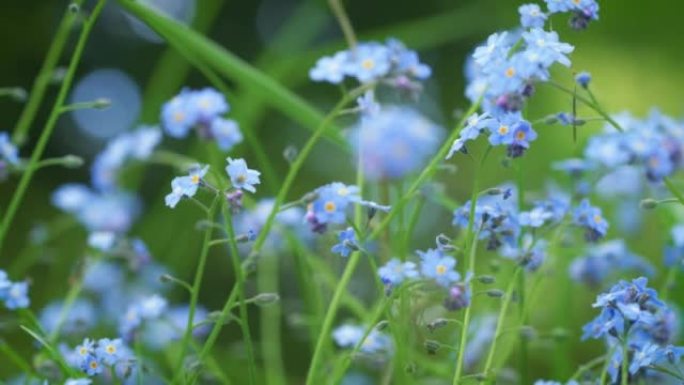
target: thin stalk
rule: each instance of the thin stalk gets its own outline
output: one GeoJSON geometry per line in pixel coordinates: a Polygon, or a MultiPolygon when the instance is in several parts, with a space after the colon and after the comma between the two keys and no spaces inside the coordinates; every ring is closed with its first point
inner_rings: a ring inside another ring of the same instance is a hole
{"type": "MultiPolygon", "coordinates": [[[[340,280],[336,287],[329,305],[324,317],[311,360],[306,379],[306,385],[311,385],[318,384],[316,377],[319,365],[322,359],[323,349],[327,345],[331,331],[341,300],[346,292],[346,288],[350,280],[363,253],[359,251],[354,251],[351,255],[340,280]]],[[[363,196],[365,181],[363,170],[363,153],[359,153],[357,164],[356,184],[359,190],[359,194],[363,196]]],[[[357,229],[361,227],[363,216],[363,211],[361,205],[356,205],[354,209],[354,223],[357,229]]],[[[332,111],[335,113],[345,106],[338,104],[338,108],[332,111]]]]}
{"type": "MultiPolygon", "coordinates": [[[[205,230],[199,259],[192,288],[187,322],[180,348],[180,352],[177,360],[176,373],[182,373],[184,368],[183,361],[192,337],[194,318],[198,302],[199,294],[204,274],[205,267],[209,251],[209,244],[213,231],[213,227],[207,227],[205,230]]],[[[215,215],[219,199],[218,194],[213,200],[207,214],[207,220],[212,221],[215,215]]]]}
{"type": "Polygon", "coordinates": [[[453,142],[458,136],[468,117],[478,110],[482,100],[479,100],[470,107],[463,117],[457,124],[434,157],[430,161],[426,167],[411,185],[406,192],[397,202],[393,204],[392,208],[382,221],[369,236],[369,240],[375,239],[383,233],[384,229],[388,226],[391,221],[411,199],[418,190],[436,171],[439,165],[444,159],[450,149],[453,142]]]}
{"type": "MultiPolygon", "coordinates": [[[[473,164],[473,172],[474,174],[471,194],[469,216],[466,239],[468,252],[468,259],[466,269],[466,276],[470,273],[475,277],[475,258],[477,249],[479,230],[475,230],[475,210],[480,188],[479,185],[480,168],[488,156],[490,147],[488,148],[481,160],[473,164]]],[[[453,385],[458,385],[462,377],[464,367],[465,355],[465,349],[467,342],[470,321],[472,316],[473,300],[471,298],[471,303],[466,307],[459,342],[456,366],[452,382],[453,385]]],[[[472,285],[469,281],[467,290],[472,290],[472,285]]],[[[464,118],[470,115],[469,112],[464,118]]]]}
{"type": "Polygon", "coordinates": [[[627,330],[626,328],[622,341],[622,347],[623,351],[622,355],[621,372],[621,385],[628,385],[629,381],[628,368],[629,364],[628,355],[628,341],[627,330]]]}
{"type": "Polygon", "coordinates": [[[15,350],[8,344],[4,341],[0,341],[0,351],[7,357],[7,361],[13,362],[21,371],[25,373],[29,376],[35,376],[36,374],[29,363],[24,360],[19,353],[15,350]]]}
{"type": "MultiPolygon", "coordinates": [[[[63,51],[70,32],[79,15],[71,10],[67,7],[49,48],[45,59],[30,91],[28,100],[13,131],[12,139],[17,145],[21,145],[26,141],[30,127],[44,98],[46,91],[52,80],[54,72],[60,57],[63,51]]],[[[80,7],[85,0],[75,0],[70,3],[80,7]]]]}
{"type": "Polygon", "coordinates": [[[49,334],[48,339],[49,343],[54,345],[58,340],[63,326],[66,321],[69,314],[83,287],[83,278],[82,273],[71,287],[65,299],[59,314],[54,330],[49,334]]]}
{"type": "Polygon", "coordinates": [[[256,384],[256,375],[255,370],[256,368],[254,351],[249,326],[248,316],[245,298],[245,276],[240,262],[240,256],[235,238],[235,234],[233,225],[233,221],[228,202],[223,199],[223,210],[225,226],[229,242],[229,249],[236,277],[240,312],[242,334],[248,359],[249,384],[256,384]]]}
{"type": "Polygon", "coordinates": [[[675,196],[678,201],[684,205],[684,195],[680,192],[669,178],[663,178],[663,182],[669,191],[675,196]]]}
{"type": "Polygon", "coordinates": [[[487,377],[487,383],[495,383],[490,375],[492,368],[498,340],[502,333],[502,330],[506,314],[512,300],[512,296],[513,290],[517,282],[517,278],[524,268],[518,266],[515,271],[512,279],[509,285],[505,295],[504,301],[500,310],[494,335],[488,354],[483,372],[487,377]]]}
{"type": "Polygon", "coordinates": [[[8,231],[12,224],[15,215],[23,199],[36,170],[35,166],[40,160],[55,127],[60,114],[59,112],[66,99],[83,52],[89,36],[96,21],[106,2],[105,0],[98,0],[98,1],[91,13],[85,22],[75,49],[70,62],[63,82],[54,105],[29,161],[27,169],[23,174],[6,210],[0,227],[0,253],[8,231]]]}
{"type": "Polygon", "coordinates": [[[351,23],[349,18],[345,10],[341,0],[329,0],[328,2],[342,30],[348,45],[353,51],[356,47],[357,41],[354,30],[351,23]]]}
{"type": "Polygon", "coordinates": [[[608,356],[600,356],[579,367],[575,373],[570,377],[569,382],[574,380],[578,380],[583,374],[597,366],[602,363],[606,362],[608,360],[608,356]]]}

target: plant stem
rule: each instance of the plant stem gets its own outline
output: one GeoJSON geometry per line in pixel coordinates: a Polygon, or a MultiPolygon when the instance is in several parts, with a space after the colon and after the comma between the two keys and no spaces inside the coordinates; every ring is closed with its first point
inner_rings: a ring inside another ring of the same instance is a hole
{"type": "MultiPolygon", "coordinates": [[[[53,74],[75,21],[78,19],[78,14],[73,12],[67,7],[49,48],[46,57],[29,93],[29,98],[13,131],[12,139],[17,145],[21,145],[26,141],[30,127],[35,117],[47,90],[53,78],[53,74]]],[[[80,7],[85,0],[75,0],[70,3],[80,7]]]]}
{"type": "Polygon", "coordinates": [[[663,178],[663,182],[669,191],[675,196],[678,201],[684,205],[684,194],[681,193],[676,187],[670,179],[666,177],[667,178],[663,178]]]}
{"type": "Polygon", "coordinates": [[[248,359],[248,363],[249,383],[253,385],[256,381],[255,367],[256,368],[254,351],[250,333],[247,309],[247,304],[245,300],[245,278],[240,259],[240,255],[236,243],[232,217],[229,205],[227,201],[223,199],[223,208],[224,220],[229,243],[229,249],[235,272],[239,303],[240,310],[241,326],[245,348],[248,359]]]}
{"type": "MultiPolygon", "coordinates": [[[[328,341],[334,320],[342,298],[346,291],[346,287],[350,280],[363,253],[359,251],[354,251],[351,255],[340,280],[336,287],[329,305],[324,317],[311,360],[306,379],[306,385],[313,385],[319,383],[316,378],[318,367],[322,358],[323,349],[328,341]]],[[[364,155],[361,151],[358,156],[357,167],[356,184],[359,190],[359,194],[363,197],[364,186],[365,182],[363,170],[363,159],[364,155]]],[[[361,227],[363,215],[363,211],[361,205],[356,205],[354,209],[354,223],[357,230],[361,227]]],[[[332,111],[336,114],[344,106],[338,105],[338,109],[332,111]]]]}
{"type": "MultiPolygon", "coordinates": [[[[212,236],[213,228],[208,226],[205,230],[201,250],[193,284],[191,294],[188,317],[185,330],[181,344],[179,356],[177,360],[176,371],[176,379],[179,374],[183,372],[184,368],[183,361],[191,339],[194,326],[194,318],[198,301],[199,294],[204,274],[205,267],[210,248],[209,243],[212,236]]],[[[213,200],[207,214],[207,220],[212,221],[215,216],[220,197],[217,195],[213,200]]]]}
{"type": "Polygon", "coordinates": [[[629,380],[628,369],[629,360],[628,343],[628,333],[626,328],[623,336],[622,347],[623,351],[622,355],[621,372],[621,385],[628,385],[629,380]]]}
{"type": "Polygon", "coordinates": [[[0,225],[0,254],[9,229],[16,213],[21,203],[28,188],[34,173],[36,170],[35,166],[40,160],[54,129],[60,115],[59,111],[64,104],[87,41],[91,31],[96,21],[106,2],[105,0],[98,0],[98,1],[88,18],[86,19],[70,62],[63,82],[60,88],[57,98],[43,130],[33,151],[26,170],[22,176],[16,189],[4,214],[2,222],[0,225]]]}
{"type": "MultiPolygon", "coordinates": [[[[474,163],[473,170],[474,175],[470,203],[470,208],[467,232],[467,239],[468,259],[466,269],[466,276],[469,274],[475,275],[475,258],[478,242],[479,230],[475,229],[475,210],[480,187],[479,184],[480,167],[489,152],[487,150],[480,163],[474,163]]],[[[471,298],[471,303],[466,307],[461,332],[458,349],[458,353],[455,372],[453,378],[452,385],[459,385],[463,371],[465,358],[465,350],[467,343],[469,325],[471,320],[474,298],[471,298]]],[[[472,290],[472,284],[469,281],[467,290],[472,290]]]]}
{"type": "Polygon", "coordinates": [[[487,377],[487,383],[493,384],[495,382],[490,375],[490,371],[492,370],[493,362],[494,357],[498,340],[502,333],[502,330],[506,314],[512,300],[512,296],[513,290],[517,282],[518,275],[524,270],[519,265],[516,269],[506,292],[504,300],[500,310],[494,335],[488,354],[483,372],[487,377]]]}
{"type": "Polygon", "coordinates": [[[341,0],[329,0],[328,2],[342,30],[348,45],[353,51],[356,47],[357,41],[352,25],[346,12],[343,5],[341,0]]]}

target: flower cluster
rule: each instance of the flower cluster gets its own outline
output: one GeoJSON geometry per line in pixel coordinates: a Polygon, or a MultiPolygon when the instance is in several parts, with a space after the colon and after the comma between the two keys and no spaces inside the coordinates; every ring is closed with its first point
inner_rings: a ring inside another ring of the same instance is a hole
{"type": "Polygon", "coordinates": [[[590,139],[584,152],[585,159],[596,166],[600,166],[606,169],[613,169],[627,165],[639,166],[643,170],[650,181],[657,182],[669,176],[682,167],[682,138],[684,138],[684,129],[681,122],[662,114],[654,109],[646,119],[638,119],[627,113],[614,117],[624,132],[618,132],[612,125],[606,125],[604,133],[594,136],[590,139]]]}
{"type": "Polygon", "coordinates": [[[222,117],[229,110],[229,105],[221,93],[211,88],[205,88],[201,90],[194,90],[184,89],[162,107],[161,122],[165,132],[170,136],[176,138],[185,138],[194,127],[201,138],[215,140],[218,146],[223,150],[228,151],[244,139],[236,121],[222,117]]]}
{"type": "MultiPolygon", "coordinates": [[[[466,96],[474,103],[481,103],[484,114],[475,114],[469,117],[466,124],[453,144],[447,159],[458,151],[466,151],[465,144],[486,132],[490,144],[494,146],[503,145],[507,147],[508,155],[513,158],[523,155],[537,135],[530,123],[523,118],[521,112],[526,102],[534,93],[536,83],[550,81],[550,67],[556,63],[569,67],[571,63],[567,55],[575,49],[569,44],[561,42],[556,32],[543,30],[548,16],[537,4],[527,4],[520,7],[522,32],[517,31],[496,33],[488,37],[486,43],[476,48],[466,67],[466,75],[469,83],[466,90],[466,96]]],[[[593,0],[581,1],[579,5],[570,0],[547,0],[550,13],[571,11],[576,13],[575,18],[586,17],[588,21],[597,17],[598,7],[593,0]]]]}
{"type": "Polygon", "coordinates": [[[598,20],[599,5],[596,0],[545,0],[547,4],[550,13],[570,13],[569,25],[573,28],[579,30],[585,29],[592,20],[598,20]]]}
{"type": "MultiPolygon", "coordinates": [[[[209,170],[209,165],[197,165],[192,166],[188,175],[174,178],[171,183],[172,191],[165,198],[165,202],[168,207],[173,208],[179,203],[182,198],[193,198],[200,187],[204,186],[214,191],[217,191],[215,187],[210,185],[204,178],[209,170]]],[[[235,159],[227,158],[226,172],[231,182],[233,188],[237,190],[244,190],[254,193],[256,190],[254,186],[260,183],[260,172],[248,168],[246,162],[242,159],[235,159]]]]}
{"type": "Polygon", "coordinates": [[[346,324],[336,328],[333,332],[332,336],[337,345],[342,348],[353,348],[360,344],[360,352],[368,354],[392,353],[393,349],[393,343],[391,338],[386,334],[373,328],[365,339],[362,339],[366,333],[366,327],[350,324],[346,324]]]}
{"type": "Polygon", "coordinates": [[[115,339],[111,340],[106,338],[96,341],[86,338],[81,345],[77,346],[75,356],[78,357],[76,366],[89,376],[95,376],[101,374],[106,367],[114,368],[118,365],[131,365],[132,358],[129,352],[120,339],[115,339]]]}
{"type": "Polygon", "coordinates": [[[427,160],[432,157],[440,144],[444,130],[411,108],[394,106],[387,106],[374,113],[368,114],[353,128],[350,140],[356,155],[360,160],[365,176],[372,180],[400,179],[423,168],[427,160]]]}
{"type": "Polygon", "coordinates": [[[8,275],[4,270],[0,270],[0,301],[4,302],[6,308],[12,310],[26,308],[29,306],[30,302],[28,295],[28,282],[13,282],[8,279],[8,275]]]}
{"type": "Polygon", "coordinates": [[[587,255],[574,260],[569,269],[570,276],[575,280],[594,287],[601,285],[608,277],[617,272],[636,271],[646,275],[652,275],[655,269],[643,258],[629,251],[626,244],[623,240],[611,240],[595,246],[589,249],[587,255]]]}
{"type": "Polygon", "coordinates": [[[318,82],[326,82],[339,85],[346,77],[351,77],[362,83],[382,81],[397,88],[411,90],[419,87],[413,80],[424,80],[430,77],[431,73],[430,67],[420,62],[416,52],[408,49],[399,41],[395,39],[390,39],[384,44],[373,42],[358,43],[354,48],[337,52],[333,55],[320,58],[309,73],[311,79],[318,82]]]}
{"type": "Polygon", "coordinates": [[[312,231],[318,233],[322,233],[326,231],[329,225],[338,225],[346,223],[347,217],[347,210],[351,205],[356,204],[366,207],[370,210],[377,211],[389,211],[391,207],[381,205],[375,202],[363,200],[359,193],[358,187],[354,185],[346,185],[340,182],[334,182],[317,188],[313,193],[307,195],[310,199],[308,204],[305,218],[312,231]]]}
{"type": "Polygon", "coordinates": [[[610,361],[609,373],[614,383],[620,379],[623,360],[629,360],[629,376],[646,376],[650,365],[661,362],[675,364],[684,353],[684,348],[671,346],[678,321],[674,313],[663,301],[659,300],[656,291],[647,287],[647,279],[642,277],[629,282],[622,280],[607,293],[599,295],[593,306],[601,309],[600,315],[584,326],[583,339],[592,338],[596,339],[604,338],[612,354],[610,361]]]}
{"type": "Polygon", "coordinates": [[[155,127],[141,127],[138,130],[121,134],[110,140],[103,151],[96,156],[91,167],[91,178],[93,187],[101,191],[113,190],[117,188],[117,176],[119,171],[125,164],[128,160],[146,160],[162,139],[161,131],[155,127]]]}

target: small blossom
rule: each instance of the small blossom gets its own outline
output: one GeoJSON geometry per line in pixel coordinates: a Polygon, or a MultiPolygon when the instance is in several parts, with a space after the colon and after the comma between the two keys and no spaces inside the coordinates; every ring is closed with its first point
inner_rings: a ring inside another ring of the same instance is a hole
{"type": "Polygon", "coordinates": [[[575,82],[576,80],[577,84],[584,88],[588,88],[589,85],[592,79],[591,74],[588,72],[583,72],[585,71],[578,73],[575,77],[575,82]]]}
{"type": "Polygon", "coordinates": [[[9,135],[5,132],[0,132],[0,161],[3,160],[11,164],[15,165],[19,163],[18,151],[15,145],[11,141],[9,135]]]}
{"type": "Polygon", "coordinates": [[[416,269],[416,264],[412,262],[401,262],[398,258],[393,258],[377,270],[380,278],[384,284],[393,287],[397,286],[406,280],[413,279],[418,277],[418,272],[416,269]]]}
{"type": "Polygon", "coordinates": [[[531,4],[525,4],[519,7],[519,11],[521,18],[521,25],[525,28],[543,28],[544,25],[547,18],[547,15],[541,11],[539,5],[533,3],[531,4]]]}
{"type": "Polygon", "coordinates": [[[248,191],[253,193],[256,192],[255,185],[260,183],[260,172],[255,170],[249,169],[244,159],[235,159],[227,158],[228,164],[226,167],[226,171],[230,178],[232,184],[234,188],[248,191]]]}
{"type": "Polygon", "coordinates": [[[243,136],[238,125],[234,120],[217,117],[212,120],[209,129],[212,137],[216,140],[217,144],[222,150],[227,151],[231,150],[236,145],[243,141],[243,136]]]}
{"type": "Polygon", "coordinates": [[[188,176],[177,177],[173,179],[171,184],[172,188],[172,192],[165,197],[165,204],[173,209],[178,203],[182,197],[193,197],[196,193],[202,181],[202,179],[206,174],[208,172],[209,166],[200,167],[202,166],[198,165],[192,168],[188,176]]]}
{"type": "Polygon", "coordinates": [[[108,365],[113,365],[117,363],[122,357],[123,351],[122,346],[122,342],[120,339],[116,339],[112,340],[106,338],[98,341],[97,345],[96,354],[102,361],[104,363],[108,365]]]}
{"type": "Polygon", "coordinates": [[[356,240],[356,236],[353,228],[350,227],[345,230],[339,232],[338,237],[339,243],[333,246],[331,250],[334,253],[339,254],[343,257],[348,257],[351,252],[358,249],[358,245],[356,240]]]}
{"type": "Polygon", "coordinates": [[[460,274],[454,270],[456,265],[456,261],[453,257],[441,254],[443,253],[436,249],[430,249],[424,252],[420,251],[417,251],[421,258],[421,273],[424,277],[434,279],[439,285],[447,287],[452,283],[458,281],[460,278],[460,274]]]}
{"type": "Polygon", "coordinates": [[[26,308],[29,306],[30,302],[28,295],[28,282],[14,282],[7,290],[5,300],[5,305],[8,309],[12,310],[26,308]]]}

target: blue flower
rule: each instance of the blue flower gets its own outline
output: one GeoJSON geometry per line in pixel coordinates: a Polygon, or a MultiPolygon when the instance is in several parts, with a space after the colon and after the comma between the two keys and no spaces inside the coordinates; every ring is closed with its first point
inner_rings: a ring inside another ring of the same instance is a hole
{"type": "Polygon", "coordinates": [[[456,261],[453,257],[445,255],[438,249],[430,249],[424,252],[418,250],[418,253],[421,258],[421,272],[424,277],[434,279],[440,286],[448,287],[453,283],[460,279],[460,274],[454,270],[456,265],[456,261]]]}
{"type": "Polygon", "coordinates": [[[336,224],[343,224],[346,220],[346,209],[350,202],[349,196],[340,194],[332,185],[327,185],[317,189],[317,199],[311,204],[311,209],[318,223],[323,224],[333,223],[336,224]]]}
{"type": "Polygon", "coordinates": [[[418,55],[415,51],[407,49],[403,43],[396,39],[392,38],[387,40],[386,46],[390,51],[390,58],[396,68],[393,70],[399,73],[407,75],[420,80],[425,80],[431,76],[431,68],[428,66],[420,62],[418,55]]]}
{"type": "Polygon", "coordinates": [[[90,385],[92,384],[92,380],[85,378],[81,378],[77,379],[67,379],[64,384],[65,385],[90,385]]]}
{"type": "Polygon", "coordinates": [[[322,82],[323,81],[335,84],[341,83],[345,75],[346,65],[349,54],[347,51],[337,52],[333,57],[323,57],[318,60],[314,68],[309,71],[309,77],[314,81],[322,82]]]}
{"type": "Polygon", "coordinates": [[[519,7],[519,11],[521,18],[521,25],[525,28],[542,28],[544,25],[547,18],[547,15],[541,11],[539,5],[533,3],[531,4],[525,4],[519,7]]]}
{"type": "Polygon", "coordinates": [[[521,34],[527,45],[527,51],[535,54],[539,61],[544,67],[548,67],[556,62],[569,67],[571,63],[566,55],[570,53],[574,50],[573,46],[569,44],[560,42],[556,32],[547,32],[539,28],[534,28],[521,34]]]}
{"type": "Polygon", "coordinates": [[[5,132],[0,132],[0,160],[3,160],[11,164],[15,165],[19,163],[18,151],[15,145],[11,141],[9,135],[5,132]]]}
{"type": "Polygon", "coordinates": [[[227,158],[228,165],[226,167],[226,171],[230,178],[233,188],[245,190],[253,193],[256,192],[255,185],[260,184],[260,172],[252,169],[249,169],[244,159],[237,159],[227,158]]]}
{"type": "Polygon", "coordinates": [[[525,226],[536,228],[543,226],[545,222],[553,217],[553,213],[549,212],[543,207],[536,207],[529,211],[520,213],[518,219],[520,225],[525,226]]]}
{"type": "Polygon", "coordinates": [[[194,111],[199,122],[206,124],[214,120],[218,116],[225,114],[229,111],[229,106],[223,94],[212,88],[205,88],[201,90],[193,91],[191,94],[189,102],[191,104],[190,108],[194,111]]]}
{"type": "Polygon", "coordinates": [[[511,45],[507,32],[502,32],[500,33],[495,33],[489,36],[485,44],[476,48],[472,56],[477,64],[482,67],[488,66],[497,61],[507,56],[511,45]]]}
{"type": "Polygon", "coordinates": [[[101,361],[107,365],[113,365],[122,359],[124,351],[123,350],[123,342],[119,339],[110,340],[110,339],[105,338],[99,340],[97,344],[96,355],[101,361]]]}
{"type": "Polygon", "coordinates": [[[515,139],[515,132],[518,126],[522,121],[520,114],[516,113],[509,113],[501,116],[497,119],[493,119],[487,122],[487,128],[490,134],[489,139],[489,143],[494,146],[499,145],[509,145],[513,143],[515,139]]]}
{"type": "Polygon", "coordinates": [[[12,284],[8,277],[7,273],[3,270],[0,270],[0,300],[5,300],[9,290],[10,289],[12,284]]]}
{"type": "Polygon", "coordinates": [[[89,234],[88,239],[88,245],[93,248],[102,251],[107,251],[111,250],[115,243],[116,239],[116,233],[107,231],[97,231],[89,234]]]}
{"type": "Polygon", "coordinates": [[[571,0],[545,0],[546,3],[548,8],[549,12],[554,13],[566,12],[573,8],[573,4],[572,4],[571,0]]]}
{"type": "Polygon", "coordinates": [[[8,309],[12,310],[26,308],[30,305],[30,300],[28,296],[28,282],[15,282],[7,289],[5,299],[5,305],[8,309]]]}
{"type": "Polygon", "coordinates": [[[658,357],[659,348],[656,344],[648,343],[640,349],[636,351],[633,357],[629,366],[629,374],[636,374],[640,369],[648,366],[655,362],[658,357]]]}
{"type": "Polygon", "coordinates": [[[369,333],[365,340],[361,341],[364,337],[366,328],[361,326],[346,324],[336,328],[333,332],[332,336],[338,346],[345,348],[353,348],[361,342],[361,350],[363,353],[374,354],[392,351],[392,340],[386,335],[374,329],[369,333]]]}
{"type": "Polygon", "coordinates": [[[637,271],[647,275],[652,275],[655,269],[643,258],[631,252],[623,240],[612,240],[595,246],[590,248],[587,255],[574,260],[570,266],[569,271],[571,278],[575,280],[595,287],[601,284],[613,273],[625,271],[637,271]]]}
{"type": "Polygon", "coordinates": [[[353,228],[350,227],[345,230],[339,232],[338,237],[339,243],[333,246],[330,250],[334,253],[339,254],[343,257],[348,257],[351,252],[358,249],[358,246],[355,233],[353,228]]]}
{"type": "Polygon", "coordinates": [[[392,107],[384,107],[377,114],[363,118],[352,130],[350,141],[357,157],[360,157],[365,176],[372,180],[387,179],[399,179],[411,173],[421,169],[438,148],[443,132],[442,128],[433,123],[418,112],[410,108],[392,107]]]}
{"type": "Polygon", "coordinates": [[[102,364],[96,355],[90,355],[81,363],[81,368],[86,374],[90,376],[94,376],[100,374],[104,369],[102,364]]]}
{"type": "Polygon", "coordinates": [[[357,98],[357,105],[362,117],[366,117],[376,115],[381,109],[380,105],[376,102],[374,92],[373,90],[368,90],[361,96],[357,98]]]}
{"type": "Polygon", "coordinates": [[[361,43],[356,45],[356,49],[348,54],[348,59],[344,67],[345,74],[356,78],[359,82],[364,83],[376,80],[388,74],[391,68],[390,55],[390,51],[383,45],[376,43],[361,43]]]}
{"type": "Polygon", "coordinates": [[[576,80],[577,84],[584,88],[588,88],[589,85],[592,79],[591,74],[588,72],[584,71],[579,73],[575,76],[575,82],[576,80]]]}
{"type": "Polygon", "coordinates": [[[218,145],[222,150],[227,151],[231,150],[236,145],[243,141],[243,136],[238,125],[234,120],[217,117],[212,120],[209,128],[211,135],[216,141],[218,145]]]}
{"type": "Polygon", "coordinates": [[[418,277],[418,272],[416,269],[416,264],[413,262],[402,262],[396,258],[392,258],[383,266],[378,269],[378,274],[383,283],[391,287],[395,287],[406,280],[413,279],[418,277]]]}
{"type": "Polygon", "coordinates": [[[467,141],[476,139],[488,125],[492,123],[493,120],[488,113],[479,114],[475,113],[469,117],[466,122],[466,126],[460,131],[459,138],[455,140],[446,157],[447,160],[452,157],[454,153],[462,149],[467,141]]]}
{"type": "Polygon", "coordinates": [[[70,213],[74,213],[87,204],[87,202],[94,198],[94,195],[88,187],[78,184],[64,184],[55,190],[55,191],[52,195],[52,204],[62,210],[70,213]]]}
{"type": "Polygon", "coordinates": [[[585,238],[589,241],[595,241],[605,236],[609,227],[608,223],[603,217],[601,209],[597,207],[591,206],[590,202],[586,199],[583,199],[573,213],[573,219],[574,223],[586,229],[586,234],[585,238]]]}
{"type": "Polygon", "coordinates": [[[161,115],[162,126],[167,134],[175,138],[182,138],[186,137],[191,129],[197,122],[199,114],[193,101],[194,93],[187,89],[183,89],[179,94],[163,105],[161,115]]]}
{"type": "Polygon", "coordinates": [[[171,181],[172,191],[165,198],[166,205],[172,208],[176,206],[182,197],[193,197],[196,193],[202,181],[202,179],[206,174],[208,172],[209,166],[202,166],[198,164],[191,169],[189,175],[175,178],[171,181]]]}

